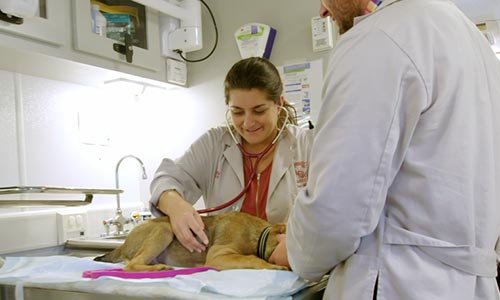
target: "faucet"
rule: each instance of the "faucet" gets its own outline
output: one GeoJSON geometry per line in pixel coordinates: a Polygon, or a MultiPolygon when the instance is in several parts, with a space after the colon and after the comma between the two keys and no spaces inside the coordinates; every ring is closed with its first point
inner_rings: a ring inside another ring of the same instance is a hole
{"type": "MultiPolygon", "coordinates": [[[[120,196],[118,193],[116,196],[117,208],[115,216],[111,218],[104,221],[103,222],[106,229],[106,235],[109,235],[109,227],[113,224],[116,228],[116,232],[115,230],[114,235],[123,235],[127,232],[124,231],[124,225],[134,221],[132,218],[127,218],[123,216],[120,203],[120,196]]],[[[115,183],[116,189],[119,189],[119,168],[124,159],[132,158],[139,162],[142,169],[142,179],[147,179],[147,175],[146,172],[145,167],[141,159],[133,155],[126,155],[119,160],[116,166],[115,171],[115,183]]]]}

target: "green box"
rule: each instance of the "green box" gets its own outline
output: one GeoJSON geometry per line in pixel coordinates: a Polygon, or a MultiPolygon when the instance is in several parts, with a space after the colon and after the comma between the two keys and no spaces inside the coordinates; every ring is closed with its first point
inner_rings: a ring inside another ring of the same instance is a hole
{"type": "Polygon", "coordinates": [[[107,21],[107,31],[106,35],[107,37],[118,41],[123,43],[125,38],[125,33],[132,33],[132,24],[130,15],[126,14],[118,14],[104,13],[107,21]]]}

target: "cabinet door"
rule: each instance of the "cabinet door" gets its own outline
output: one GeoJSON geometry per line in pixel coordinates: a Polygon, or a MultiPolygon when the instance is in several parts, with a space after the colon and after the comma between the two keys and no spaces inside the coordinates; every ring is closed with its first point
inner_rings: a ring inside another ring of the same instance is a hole
{"type": "Polygon", "coordinates": [[[99,2],[101,9],[108,20],[108,31],[107,36],[100,36],[92,31],[91,3],[96,1],[86,0],[73,0],[72,4],[74,28],[74,46],[76,50],[143,68],[153,71],[159,71],[162,61],[160,52],[159,18],[158,14],[140,4],[127,0],[100,0],[99,2]],[[131,13],[128,17],[135,18],[135,24],[139,23],[140,31],[133,33],[133,53],[131,62],[126,62],[126,56],[114,50],[114,44],[123,45],[123,41],[115,38],[120,38],[113,29],[113,24],[109,23],[112,17],[127,17],[123,11],[129,11],[132,7],[136,13],[131,13]]]}
{"type": "Polygon", "coordinates": [[[65,28],[64,23],[64,16],[67,16],[68,11],[64,11],[65,6],[64,0],[39,0],[39,11],[37,16],[32,18],[25,18],[22,24],[18,25],[2,21],[0,21],[0,31],[11,33],[24,37],[60,46],[63,45],[65,36],[64,32],[65,28]]]}

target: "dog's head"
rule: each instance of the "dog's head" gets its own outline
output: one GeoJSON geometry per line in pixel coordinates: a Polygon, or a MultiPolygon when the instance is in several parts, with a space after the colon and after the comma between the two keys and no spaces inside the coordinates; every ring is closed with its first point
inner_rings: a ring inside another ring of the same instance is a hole
{"type": "Polygon", "coordinates": [[[263,258],[267,261],[269,261],[269,258],[275,249],[278,244],[277,235],[286,233],[286,224],[282,223],[278,223],[271,226],[270,229],[265,246],[264,256],[263,258]]]}

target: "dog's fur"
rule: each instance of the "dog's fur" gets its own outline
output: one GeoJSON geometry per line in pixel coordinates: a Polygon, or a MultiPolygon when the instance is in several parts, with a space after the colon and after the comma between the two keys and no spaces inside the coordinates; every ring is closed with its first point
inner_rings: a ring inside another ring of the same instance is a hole
{"type": "Polygon", "coordinates": [[[195,252],[191,253],[180,244],[174,236],[168,216],[151,219],[135,227],[126,238],[124,244],[107,254],[94,258],[98,261],[113,262],[126,261],[125,271],[152,271],[172,269],[171,266],[186,267],[207,266],[221,270],[230,269],[265,269],[288,270],[287,267],[272,264],[267,261],[278,244],[276,234],[286,233],[286,224],[276,224],[271,227],[265,248],[264,259],[257,257],[257,249],[260,236],[264,229],[272,224],[264,220],[242,212],[234,212],[202,217],[205,225],[205,230],[209,238],[209,244],[206,250],[200,253],[195,252]]]}

